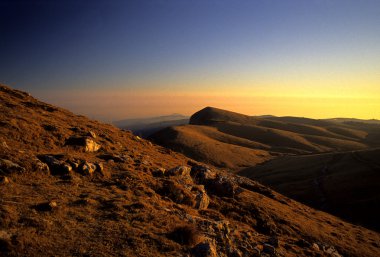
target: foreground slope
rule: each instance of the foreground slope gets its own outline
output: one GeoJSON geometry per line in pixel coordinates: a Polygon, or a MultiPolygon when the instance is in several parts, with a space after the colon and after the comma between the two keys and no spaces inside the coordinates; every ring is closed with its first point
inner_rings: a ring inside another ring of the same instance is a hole
{"type": "Polygon", "coordinates": [[[380,125],[375,123],[361,123],[344,120],[317,120],[304,118],[264,116],[260,117],[250,116],[210,107],[206,107],[190,117],[190,125],[172,127],[158,132],[150,137],[153,141],[177,151],[181,151],[192,158],[221,167],[226,167],[235,171],[239,171],[245,167],[255,165],[284,154],[305,154],[365,149],[371,147],[380,145],[380,125]]]}
{"type": "Polygon", "coordinates": [[[126,131],[79,116],[57,107],[42,103],[25,93],[0,85],[0,203],[0,255],[9,256],[233,256],[378,256],[380,252],[380,234],[364,228],[352,225],[324,212],[317,211],[287,198],[251,180],[197,164],[183,156],[139,138],[126,131]]]}
{"type": "Polygon", "coordinates": [[[342,153],[334,153],[299,156],[285,156],[264,164],[242,170],[239,174],[259,181],[292,198],[307,204],[316,208],[324,210],[351,221],[357,223],[361,224],[373,229],[380,231],[380,223],[378,219],[380,216],[380,162],[379,158],[380,154],[380,149],[369,150],[353,151],[342,153]]]}

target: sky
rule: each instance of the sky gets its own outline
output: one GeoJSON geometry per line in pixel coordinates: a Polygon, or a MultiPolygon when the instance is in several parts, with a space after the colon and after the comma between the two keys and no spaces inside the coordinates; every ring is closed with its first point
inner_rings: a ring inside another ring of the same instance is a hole
{"type": "Polygon", "coordinates": [[[108,1],[94,0],[89,1],[77,0],[58,1],[50,0],[0,0],[0,82],[30,93],[38,99],[66,108],[76,113],[105,121],[179,113],[189,115],[207,106],[212,106],[252,115],[298,116],[316,118],[349,117],[380,120],[380,1],[376,0],[153,0],[108,1]]]}

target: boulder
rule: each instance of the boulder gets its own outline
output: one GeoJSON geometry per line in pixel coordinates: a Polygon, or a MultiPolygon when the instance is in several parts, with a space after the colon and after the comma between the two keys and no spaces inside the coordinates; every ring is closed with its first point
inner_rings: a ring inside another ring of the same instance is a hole
{"type": "Polygon", "coordinates": [[[216,173],[211,171],[207,166],[199,165],[194,165],[191,169],[191,170],[190,174],[193,179],[194,183],[199,184],[204,184],[209,180],[215,179],[216,175],[216,173]]]}
{"type": "Polygon", "coordinates": [[[195,196],[195,205],[194,207],[198,209],[207,209],[208,206],[210,202],[210,200],[205,190],[203,185],[196,185],[198,186],[193,186],[191,190],[192,194],[196,195],[195,196]]]}
{"type": "Polygon", "coordinates": [[[191,192],[191,191],[186,188],[182,185],[174,181],[170,180],[165,180],[161,189],[158,193],[169,198],[176,203],[181,204],[187,205],[193,207],[195,206],[195,197],[191,192]]]}
{"type": "Polygon", "coordinates": [[[96,170],[96,165],[92,163],[86,162],[84,162],[80,167],[80,172],[84,175],[89,175],[91,176],[96,170]]]}
{"type": "MultiPolygon", "coordinates": [[[[54,175],[65,175],[70,174],[72,170],[72,166],[68,163],[65,163],[65,162],[58,159],[56,158],[63,158],[60,156],[56,157],[55,155],[38,155],[39,160],[48,166],[48,170],[49,169],[51,174],[54,175]]],[[[40,164],[41,168],[46,169],[46,167],[44,167],[41,165],[40,164]]]]}
{"type": "Polygon", "coordinates": [[[178,166],[169,170],[164,174],[167,176],[190,176],[191,169],[189,167],[185,166],[178,166]]]}
{"type": "Polygon", "coordinates": [[[41,172],[46,174],[50,174],[50,170],[49,166],[45,163],[41,161],[38,159],[37,158],[33,164],[33,167],[36,172],[41,172]]]}
{"type": "Polygon", "coordinates": [[[225,176],[217,176],[216,178],[207,182],[207,191],[212,194],[222,197],[228,197],[233,198],[235,194],[238,187],[232,180],[225,176]]]}
{"type": "Polygon", "coordinates": [[[42,203],[35,206],[35,208],[36,210],[45,212],[52,211],[58,207],[58,205],[56,201],[51,201],[43,203],[42,203]]]}
{"type": "Polygon", "coordinates": [[[104,166],[103,163],[98,163],[100,162],[96,163],[95,164],[96,168],[96,172],[97,172],[104,177],[105,177],[109,178],[110,176],[110,172],[105,169],[104,170],[104,166]]]}
{"type": "Polygon", "coordinates": [[[98,151],[101,147],[101,145],[100,145],[93,140],[93,139],[88,137],[84,137],[72,136],[66,140],[65,145],[68,145],[82,147],[87,152],[94,152],[98,151]]]}
{"type": "Polygon", "coordinates": [[[337,257],[342,257],[342,255],[340,255],[336,249],[332,246],[324,246],[323,248],[324,254],[325,252],[328,256],[337,257]]]}
{"type": "Polygon", "coordinates": [[[103,174],[104,172],[104,168],[103,163],[97,163],[95,164],[96,168],[96,172],[97,171],[102,174],[105,175],[103,174]]]}
{"type": "Polygon", "coordinates": [[[317,251],[321,250],[320,249],[318,244],[317,243],[313,243],[312,246],[313,249],[317,251]]]}

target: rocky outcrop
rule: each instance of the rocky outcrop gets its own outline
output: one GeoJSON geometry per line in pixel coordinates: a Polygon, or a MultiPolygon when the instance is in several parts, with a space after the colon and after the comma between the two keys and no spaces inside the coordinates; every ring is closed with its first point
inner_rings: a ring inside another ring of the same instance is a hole
{"type": "Polygon", "coordinates": [[[101,147],[101,145],[100,145],[91,138],[90,137],[82,136],[74,136],[70,137],[66,140],[65,145],[79,147],[77,148],[81,148],[86,152],[94,152],[98,151],[101,147]]]}

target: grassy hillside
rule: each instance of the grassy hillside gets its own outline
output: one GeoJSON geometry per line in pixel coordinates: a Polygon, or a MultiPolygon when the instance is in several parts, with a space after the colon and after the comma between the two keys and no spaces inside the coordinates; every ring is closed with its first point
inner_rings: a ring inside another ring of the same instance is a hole
{"type": "Polygon", "coordinates": [[[343,256],[380,256],[380,234],[376,232],[351,224],[331,215],[311,208],[283,196],[252,180],[213,168],[139,138],[127,131],[80,116],[63,109],[38,101],[26,93],[0,85],[0,256],[209,256],[343,256]]]}
{"type": "Polygon", "coordinates": [[[285,154],[305,154],[367,149],[367,148],[380,145],[380,125],[373,123],[344,122],[338,122],[334,120],[318,120],[294,117],[250,116],[211,107],[207,107],[192,115],[190,119],[190,125],[172,127],[152,135],[150,139],[162,145],[183,153],[196,159],[221,167],[227,167],[237,171],[248,165],[253,166],[274,157],[285,154]]]}

